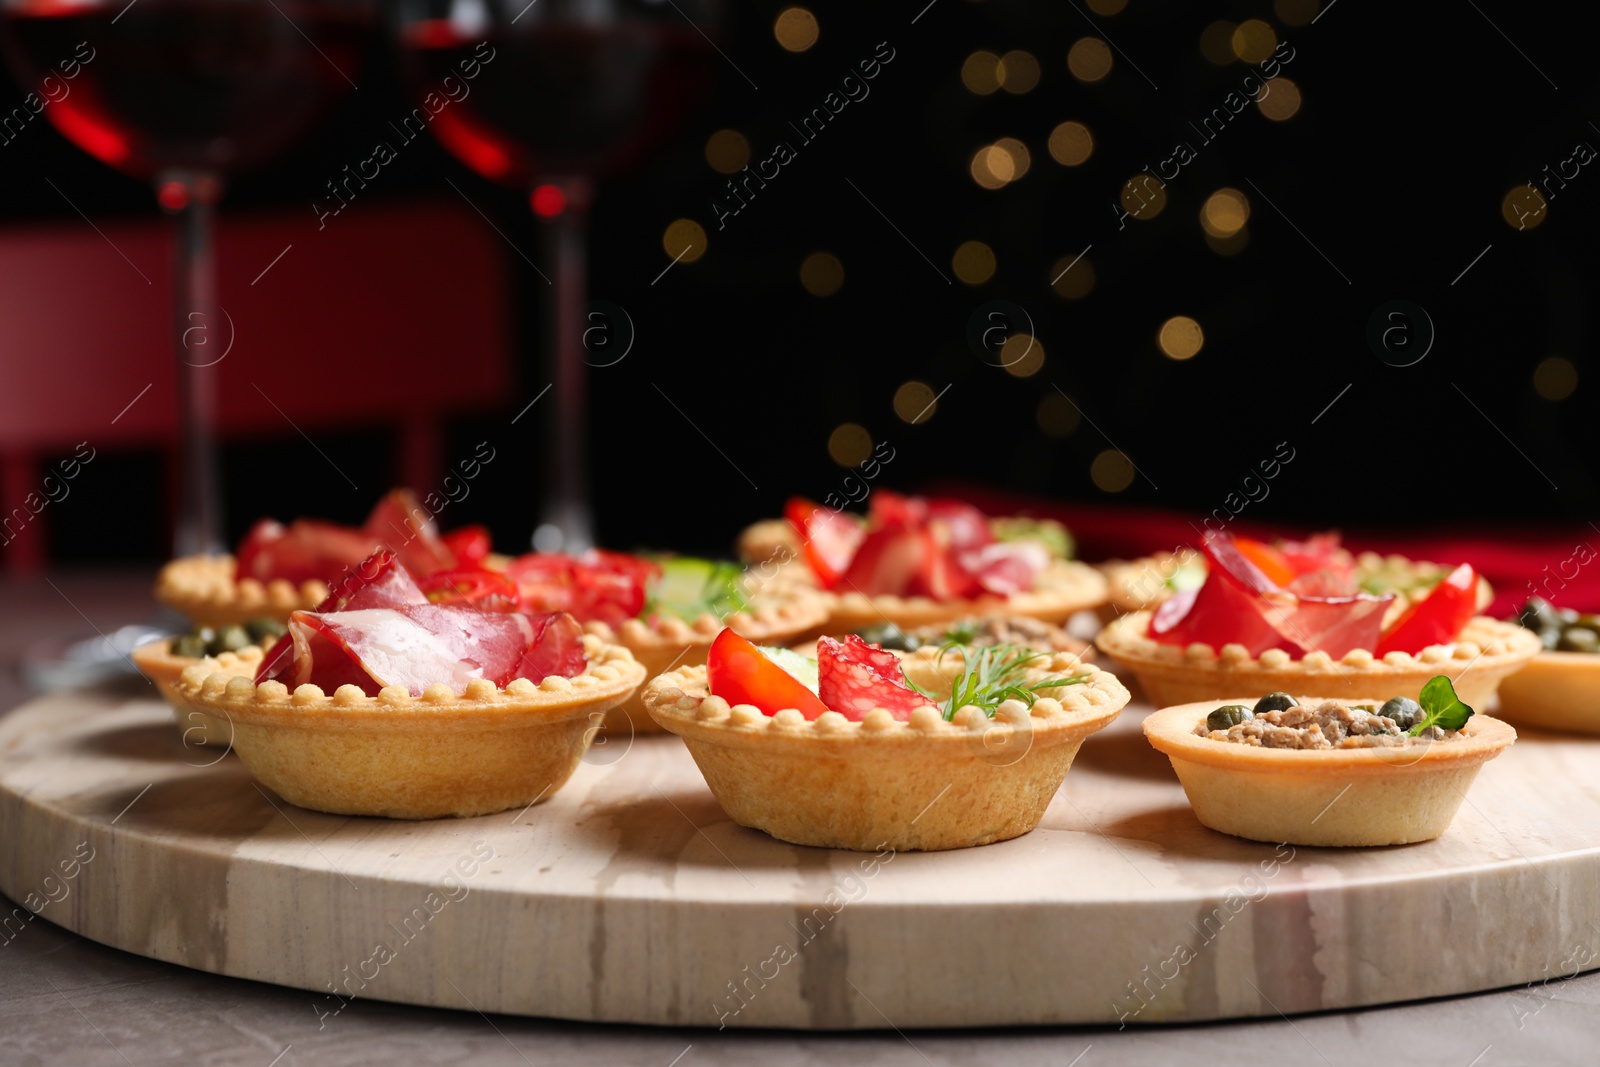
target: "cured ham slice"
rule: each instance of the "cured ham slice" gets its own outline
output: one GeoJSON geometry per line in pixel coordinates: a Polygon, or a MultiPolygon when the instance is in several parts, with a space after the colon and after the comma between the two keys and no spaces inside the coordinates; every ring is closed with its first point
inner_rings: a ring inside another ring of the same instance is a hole
{"type": "Polygon", "coordinates": [[[310,519],[297,520],[287,527],[271,519],[263,519],[254,525],[241,543],[236,555],[236,579],[252,578],[262,582],[281,579],[297,584],[310,580],[335,581],[347,568],[359,563],[380,546],[378,540],[369,534],[325,521],[310,519]]]}
{"type": "MultiPolygon", "coordinates": [[[[317,614],[378,608],[397,608],[428,603],[427,597],[390,550],[379,550],[346,571],[334,582],[330,594],[316,609],[317,614]]],[[[257,676],[257,681],[283,677],[293,656],[293,636],[287,632],[267,650],[257,676]]]]}
{"type": "Polygon", "coordinates": [[[974,551],[964,552],[961,557],[962,566],[973,575],[985,591],[1003,596],[1008,596],[1032,589],[1039,574],[1048,567],[1051,557],[1048,549],[1040,543],[1031,541],[994,542],[974,551]]]}
{"type": "Polygon", "coordinates": [[[309,682],[330,693],[343,684],[355,684],[370,696],[386,686],[397,685],[418,697],[430,686],[443,683],[459,696],[473,678],[485,678],[501,688],[516,677],[538,682],[551,675],[574,677],[586,668],[581,629],[573,617],[558,613],[539,615],[486,612],[467,607],[423,603],[396,608],[371,608],[324,613],[295,612],[287,623],[292,652],[264,669],[257,682],[275,678],[292,688],[309,682]]]}
{"type": "Polygon", "coordinates": [[[567,611],[583,622],[602,621],[614,626],[639,615],[645,608],[650,583],[660,576],[660,567],[648,560],[620,553],[592,550],[579,557],[556,553],[531,553],[515,558],[504,573],[515,583],[522,610],[534,612],[567,611]]]}
{"type": "Polygon", "coordinates": [[[858,721],[875,708],[884,707],[897,720],[908,722],[914,709],[930,704],[931,700],[907,686],[899,658],[890,652],[869,644],[853,633],[840,641],[824,636],[817,641],[818,695],[824,705],[851,720],[858,721]]]}
{"type": "Polygon", "coordinates": [[[362,531],[395,552],[403,566],[419,577],[458,566],[456,555],[441,537],[432,515],[421,503],[413,492],[407,489],[395,489],[386,494],[371,511],[362,531]]]}

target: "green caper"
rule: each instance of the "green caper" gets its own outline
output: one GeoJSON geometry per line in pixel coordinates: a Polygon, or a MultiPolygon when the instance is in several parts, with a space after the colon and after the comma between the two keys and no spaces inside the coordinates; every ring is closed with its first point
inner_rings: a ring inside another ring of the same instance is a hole
{"type": "Polygon", "coordinates": [[[857,631],[857,635],[870,644],[876,644],[885,649],[911,651],[920,646],[920,642],[915,638],[909,636],[893,623],[885,622],[872,625],[857,631]]]}
{"type": "Polygon", "coordinates": [[[1418,702],[1406,697],[1395,697],[1387,701],[1377,714],[1390,719],[1403,730],[1409,730],[1424,717],[1424,713],[1418,702]]]}
{"type": "Polygon", "coordinates": [[[171,645],[171,653],[177,656],[191,658],[201,658],[207,654],[207,641],[199,634],[188,634],[176,638],[171,645]]]}
{"type": "Polygon", "coordinates": [[[1600,650],[1600,633],[1595,628],[1575,624],[1564,627],[1556,647],[1557,651],[1593,653],[1600,650]]]}
{"type": "Polygon", "coordinates": [[[1524,628],[1541,631],[1553,627],[1559,627],[1561,618],[1554,606],[1544,599],[1535,597],[1527,601],[1518,614],[1517,621],[1524,628]]]}
{"type": "Polygon", "coordinates": [[[1255,715],[1260,715],[1270,711],[1284,711],[1297,705],[1297,701],[1284,692],[1278,691],[1266,695],[1259,699],[1252,710],[1255,715]]]}
{"type": "Polygon", "coordinates": [[[1251,709],[1241,705],[1228,705],[1216,709],[1208,714],[1206,722],[1208,730],[1219,730],[1223,731],[1255,717],[1251,709]]]}
{"type": "Polygon", "coordinates": [[[1547,627],[1539,631],[1539,635],[1543,649],[1549,651],[1555,650],[1560,642],[1562,631],[1560,625],[1547,627]]]}
{"type": "Polygon", "coordinates": [[[276,619],[264,617],[258,617],[246,621],[244,626],[253,643],[264,645],[270,641],[282,636],[287,631],[284,623],[276,619]]]}
{"type": "Polygon", "coordinates": [[[218,655],[224,652],[237,652],[251,644],[251,639],[249,634],[243,626],[234,625],[222,628],[208,646],[208,653],[212,655],[218,655]]]}

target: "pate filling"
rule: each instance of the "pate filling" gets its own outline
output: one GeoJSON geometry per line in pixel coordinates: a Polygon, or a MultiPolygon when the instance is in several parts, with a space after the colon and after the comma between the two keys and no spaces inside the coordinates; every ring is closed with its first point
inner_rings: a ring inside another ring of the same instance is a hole
{"type": "Polygon", "coordinates": [[[1270,748],[1313,750],[1404,745],[1412,741],[1448,741],[1459,737],[1459,731],[1430,726],[1413,738],[1392,719],[1364,706],[1347,706],[1334,701],[1327,701],[1315,707],[1296,705],[1285,709],[1266,711],[1226,729],[1209,729],[1205,721],[1196,726],[1196,733],[1216,741],[1270,748]]]}

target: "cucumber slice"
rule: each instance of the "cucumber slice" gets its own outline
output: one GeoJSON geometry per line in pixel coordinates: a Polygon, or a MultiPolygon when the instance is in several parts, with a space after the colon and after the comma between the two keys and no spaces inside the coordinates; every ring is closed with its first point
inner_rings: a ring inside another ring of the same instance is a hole
{"type": "Polygon", "coordinates": [[[818,664],[816,660],[799,654],[789,649],[780,647],[756,646],[770,660],[808,688],[813,694],[817,694],[819,685],[818,664]]]}
{"type": "Polygon", "coordinates": [[[739,588],[742,568],[734,563],[687,557],[670,557],[659,560],[662,573],[652,588],[646,614],[668,614],[689,622],[708,612],[720,618],[749,607],[739,588]]]}

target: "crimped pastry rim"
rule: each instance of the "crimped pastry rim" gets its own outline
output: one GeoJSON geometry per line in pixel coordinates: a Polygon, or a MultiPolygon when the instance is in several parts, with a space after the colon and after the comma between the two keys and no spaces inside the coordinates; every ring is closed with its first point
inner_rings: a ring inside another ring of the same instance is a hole
{"type": "MultiPolygon", "coordinates": [[[[895,720],[885,709],[874,709],[857,722],[831,710],[808,722],[797,709],[782,709],[771,717],[750,705],[729,706],[726,700],[706,693],[707,668],[703,665],[666,672],[649,683],[642,697],[646,710],[662,727],[685,738],[736,747],[825,747],[830,753],[882,751],[883,746],[971,744],[973,737],[992,731],[1030,735],[1033,744],[1055,744],[1080,740],[1112,722],[1132,698],[1115,675],[1085,664],[1069,653],[1057,653],[1037,669],[1041,674],[1088,673],[1087,681],[1059,690],[1060,696],[1040,697],[1029,710],[1020,701],[1008,701],[993,718],[958,715],[954,721],[947,721],[930,705],[915,710],[910,721],[895,720]]],[[[909,655],[932,661],[940,650],[926,646],[909,655]]]]}
{"type": "MultiPolygon", "coordinates": [[[[1174,759],[1245,773],[1404,773],[1420,767],[1422,772],[1455,769],[1466,761],[1483,762],[1493,758],[1516,741],[1516,731],[1508,722],[1480,713],[1474,714],[1456,739],[1404,745],[1310,750],[1271,748],[1214,740],[1192,732],[1212,710],[1231,704],[1252,704],[1257,697],[1228,700],[1210,700],[1162,708],[1145,719],[1142,730],[1152,747],[1174,759]]],[[[1298,698],[1315,705],[1328,698],[1306,697],[1298,698]]]]}
{"type": "Polygon", "coordinates": [[[1380,661],[1368,650],[1354,649],[1339,660],[1316,650],[1297,660],[1281,650],[1268,650],[1252,658],[1241,645],[1229,644],[1218,650],[1201,642],[1183,646],[1158,643],[1145,635],[1152,612],[1142,611],[1126,614],[1105,625],[1095,639],[1095,647],[1134,670],[1147,666],[1200,672],[1248,669],[1267,671],[1286,678],[1297,675],[1308,678],[1359,671],[1376,679],[1438,667],[1458,660],[1471,662],[1480,668],[1508,665],[1530,658],[1539,645],[1539,637],[1519,626],[1486,616],[1473,616],[1453,643],[1427,646],[1419,653],[1390,652],[1380,661]],[[1497,640],[1503,648],[1500,652],[1487,651],[1497,640]]]}
{"type": "Polygon", "coordinates": [[[822,625],[829,615],[829,603],[820,591],[790,585],[780,590],[764,590],[750,595],[751,611],[735,611],[722,618],[708,611],[689,622],[669,614],[628,619],[614,627],[602,621],[594,620],[583,624],[584,631],[605,642],[620,644],[632,650],[643,652],[710,644],[725,627],[758,644],[780,644],[822,625]]]}
{"type": "Polygon", "coordinates": [[[136,667],[148,677],[166,677],[176,680],[187,667],[212,661],[221,669],[254,675],[266,652],[261,646],[252,644],[236,652],[226,651],[215,656],[195,657],[178,656],[170,651],[172,643],[176,641],[177,637],[162,637],[136,646],[129,654],[136,667]]]}
{"type": "Polygon", "coordinates": [[[198,555],[173,559],[164,565],[158,575],[154,594],[162,603],[188,615],[222,612],[229,613],[287,614],[295,610],[313,610],[329,595],[329,585],[319,580],[310,580],[297,587],[283,578],[264,583],[252,578],[236,579],[236,560],[230,555],[198,555]]]}
{"type": "Polygon", "coordinates": [[[256,685],[251,677],[207,671],[202,663],[186,669],[176,684],[176,693],[196,707],[246,724],[314,729],[321,727],[340,729],[402,725],[453,725],[483,727],[522,727],[583,716],[594,704],[622,699],[644,680],[645,670],[626,647],[585,635],[582,640],[589,661],[582,673],[570,679],[553,675],[536,684],[526,679],[514,679],[502,689],[485,679],[469,681],[465,695],[457,696],[443,683],[431,687],[417,698],[400,686],[387,687],[371,698],[354,685],[341,686],[331,695],[308,683],[292,691],[281,681],[269,681],[256,685]]]}

